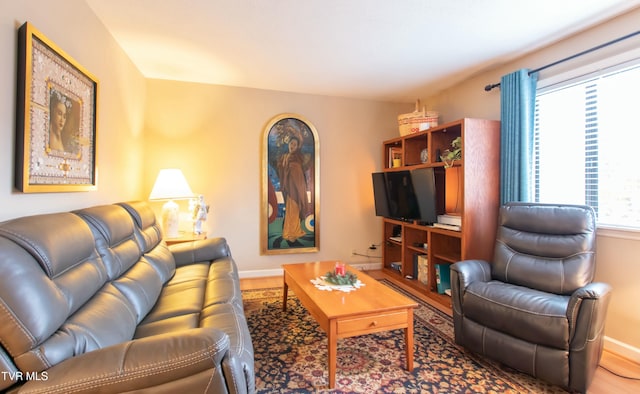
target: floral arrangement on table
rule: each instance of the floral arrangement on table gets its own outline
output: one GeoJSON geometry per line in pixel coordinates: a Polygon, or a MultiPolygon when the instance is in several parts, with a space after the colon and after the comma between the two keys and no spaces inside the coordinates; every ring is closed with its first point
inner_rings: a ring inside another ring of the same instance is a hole
{"type": "Polygon", "coordinates": [[[324,277],[325,281],[335,285],[339,285],[341,286],[348,285],[353,286],[358,282],[357,275],[350,272],[346,272],[343,274],[339,274],[335,272],[329,271],[324,277]]]}
{"type": "Polygon", "coordinates": [[[331,291],[335,290],[345,292],[351,292],[365,285],[357,277],[355,273],[347,272],[345,263],[341,262],[336,262],[335,269],[326,273],[325,275],[309,280],[320,290],[331,291]]]}

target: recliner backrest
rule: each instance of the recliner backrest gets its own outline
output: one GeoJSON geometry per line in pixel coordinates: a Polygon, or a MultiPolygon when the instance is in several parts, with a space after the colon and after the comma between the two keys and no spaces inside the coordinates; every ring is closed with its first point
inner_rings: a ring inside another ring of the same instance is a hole
{"type": "Polygon", "coordinates": [[[576,205],[561,205],[530,203],[509,203],[501,207],[492,268],[492,278],[497,280],[553,293],[567,295],[592,281],[595,273],[596,224],[595,212],[591,207],[576,205]]]}

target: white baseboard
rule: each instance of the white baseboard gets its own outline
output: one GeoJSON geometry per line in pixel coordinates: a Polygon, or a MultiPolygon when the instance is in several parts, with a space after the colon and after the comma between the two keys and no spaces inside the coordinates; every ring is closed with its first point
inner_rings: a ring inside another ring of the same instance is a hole
{"type": "Polygon", "coordinates": [[[604,339],[604,348],[608,351],[616,354],[634,362],[640,364],[640,349],[639,349],[627,344],[612,338],[605,336],[604,339]]]}
{"type": "Polygon", "coordinates": [[[261,270],[239,271],[239,278],[253,278],[268,277],[283,276],[283,270],[280,268],[275,268],[277,269],[261,270]]]}

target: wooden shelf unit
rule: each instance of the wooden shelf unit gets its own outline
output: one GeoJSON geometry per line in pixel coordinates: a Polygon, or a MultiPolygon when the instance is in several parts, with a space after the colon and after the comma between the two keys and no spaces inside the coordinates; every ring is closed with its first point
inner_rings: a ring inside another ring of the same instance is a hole
{"type": "Polygon", "coordinates": [[[451,297],[437,292],[435,264],[451,264],[461,260],[472,259],[490,260],[493,252],[499,205],[500,121],[465,118],[420,132],[392,139],[383,142],[383,171],[409,170],[424,167],[433,167],[436,181],[438,215],[452,212],[445,212],[445,191],[448,179],[451,184],[452,175],[447,176],[444,163],[440,161],[439,155],[449,148],[452,141],[457,137],[462,138],[462,159],[455,162],[454,168],[458,168],[459,190],[460,195],[455,214],[460,215],[462,223],[460,232],[420,224],[417,220],[410,222],[389,218],[383,218],[383,234],[382,251],[383,269],[411,287],[443,306],[451,308],[451,297]],[[422,284],[414,271],[414,259],[416,255],[426,255],[428,260],[428,283],[422,284]],[[393,148],[394,152],[401,152],[401,167],[392,167],[390,157],[393,148]],[[429,156],[426,162],[421,162],[421,153],[426,148],[429,156]],[[400,271],[391,268],[394,262],[400,262],[400,271]],[[401,241],[390,238],[401,235],[401,241]],[[406,279],[406,275],[411,275],[413,279],[406,279]]]}

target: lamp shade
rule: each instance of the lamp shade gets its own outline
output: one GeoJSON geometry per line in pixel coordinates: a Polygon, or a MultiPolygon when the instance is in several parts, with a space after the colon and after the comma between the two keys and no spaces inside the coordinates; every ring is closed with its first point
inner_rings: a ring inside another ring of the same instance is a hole
{"type": "Polygon", "coordinates": [[[159,173],[149,197],[150,200],[160,200],[183,199],[192,198],[194,195],[183,174],[180,169],[162,169],[159,173]]]}

